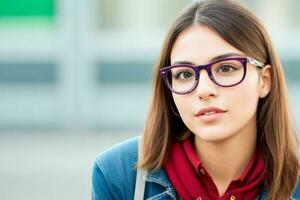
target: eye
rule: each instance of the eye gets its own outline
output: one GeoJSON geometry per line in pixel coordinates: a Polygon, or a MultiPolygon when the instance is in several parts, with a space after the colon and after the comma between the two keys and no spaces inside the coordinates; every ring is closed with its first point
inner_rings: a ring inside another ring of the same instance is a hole
{"type": "Polygon", "coordinates": [[[228,73],[238,70],[234,65],[226,64],[224,64],[220,66],[215,70],[218,72],[224,73],[228,73]]]}
{"type": "Polygon", "coordinates": [[[182,71],[175,74],[175,79],[187,79],[193,77],[193,73],[192,73],[188,71],[182,71]]]}

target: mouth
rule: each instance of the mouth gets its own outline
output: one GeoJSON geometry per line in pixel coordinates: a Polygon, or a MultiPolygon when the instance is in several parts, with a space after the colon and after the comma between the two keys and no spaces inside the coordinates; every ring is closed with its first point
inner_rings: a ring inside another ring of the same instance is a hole
{"type": "Polygon", "coordinates": [[[224,113],[224,112],[210,111],[208,112],[203,113],[199,116],[206,115],[204,116],[209,116],[219,113],[224,113]]]}
{"type": "Polygon", "coordinates": [[[206,113],[199,116],[197,118],[201,120],[201,121],[206,123],[211,122],[217,121],[219,119],[223,116],[224,116],[226,112],[216,112],[212,113],[212,112],[210,113],[206,113]]]}
{"type": "Polygon", "coordinates": [[[206,116],[213,115],[219,113],[223,113],[227,112],[226,110],[216,107],[206,107],[208,108],[204,108],[198,111],[195,115],[197,118],[197,116],[208,115],[206,116]]]}
{"type": "Polygon", "coordinates": [[[200,110],[196,113],[195,117],[199,118],[201,121],[206,122],[212,122],[220,118],[220,117],[224,116],[227,111],[223,109],[215,107],[209,107],[200,110]]]}

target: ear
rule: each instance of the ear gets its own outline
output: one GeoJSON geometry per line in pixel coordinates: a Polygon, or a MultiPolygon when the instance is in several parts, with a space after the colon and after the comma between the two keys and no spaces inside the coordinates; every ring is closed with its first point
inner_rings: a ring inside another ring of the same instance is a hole
{"type": "Polygon", "coordinates": [[[260,76],[261,74],[260,79],[260,92],[259,94],[260,98],[265,98],[269,93],[271,86],[271,73],[272,75],[271,70],[272,70],[271,65],[266,65],[261,71],[260,76]]]}

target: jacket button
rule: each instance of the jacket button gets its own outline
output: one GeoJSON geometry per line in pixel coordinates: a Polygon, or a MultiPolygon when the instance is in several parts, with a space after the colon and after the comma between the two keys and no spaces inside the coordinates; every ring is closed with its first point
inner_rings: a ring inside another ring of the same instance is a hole
{"type": "Polygon", "coordinates": [[[230,200],[235,200],[237,198],[233,195],[231,195],[230,198],[230,200]]]}

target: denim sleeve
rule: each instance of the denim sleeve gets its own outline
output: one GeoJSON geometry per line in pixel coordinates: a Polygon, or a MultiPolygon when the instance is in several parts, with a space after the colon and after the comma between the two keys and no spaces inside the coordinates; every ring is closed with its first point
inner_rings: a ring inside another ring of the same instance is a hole
{"type": "Polygon", "coordinates": [[[103,174],[103,170],[104,170],[100,163],[96,161],[94,164],[92,174],[92,200],[111,200],[116,199],[109,187],[108,183],[103,174]]]}
{"type": "Polygon", "coordinates": [[[134,138],[129,140],[122,142],[111,147],[98,155],[94,164],[92,172],[92,200],[132,200],[134,195],[136,173],[137,151],[138,138],[134,138]]]}

